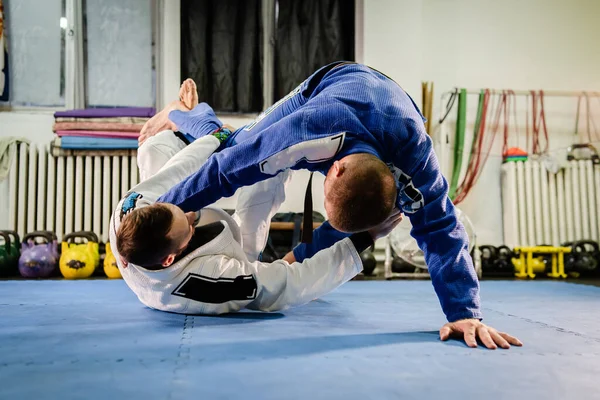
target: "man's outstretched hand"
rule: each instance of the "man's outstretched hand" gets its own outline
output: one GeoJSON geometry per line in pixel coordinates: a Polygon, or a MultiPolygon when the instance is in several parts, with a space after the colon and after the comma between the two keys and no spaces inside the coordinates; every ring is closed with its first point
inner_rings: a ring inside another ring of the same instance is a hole
{"type": "Polygon", "coordinates": [[[464,319],[444,325],[439,332],[441,341],[445,341],[452,337],[462,337],[468,346],[473,348],[477,347],[477,338],[489,349],[497,349],[498,346],[505,349],[511,348],[509,345],[522,346],[522,342],[518,339],[506,333],[500,332],[491,327],[487,326],[477,319],[464,319]]]}

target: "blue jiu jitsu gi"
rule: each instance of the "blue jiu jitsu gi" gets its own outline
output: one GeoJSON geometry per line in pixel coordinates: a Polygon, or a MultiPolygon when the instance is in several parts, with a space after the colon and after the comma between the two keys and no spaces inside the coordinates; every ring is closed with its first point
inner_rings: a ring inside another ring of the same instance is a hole
{"type": "MultiPolygon", "coordinates": [[[[355,153],[370,153],[387,163],[397,180],[398,191],[397,206],[409,217],[413,227],[411,234],[424,252],[433,285],[448,320],[453,321],[466,318],[481,318],[479,299],[479,285],[468,249],[468,239],[463,226],[458,221],[455,209],[447,195],[448,186],[440,171],[431,140],[425,131],[422,115],[410,97],[393,81],[379,72],[363,65],[351,63],[334,63],[320,69],[285,97],[264,112],[253,122],[235,131],[220,151],[212,156],[199,171],[190,176],[161,197],[159,201],[175,204],[185,211],[195,211],[220,199],[234,194],[237,189],[266,179],[285,169],[306,169],[326,174],[334,161],[355,153]]],[[[180,130],[193,138],[198,138],[222,125],[208,105],[202,103],[189,113],[174,111],[169,116],[180,130]]],[[[313,244],[301,244],[294,249],[295,259],[301,261],[347,236],[326,223],[314,231],[313,244]]]]}

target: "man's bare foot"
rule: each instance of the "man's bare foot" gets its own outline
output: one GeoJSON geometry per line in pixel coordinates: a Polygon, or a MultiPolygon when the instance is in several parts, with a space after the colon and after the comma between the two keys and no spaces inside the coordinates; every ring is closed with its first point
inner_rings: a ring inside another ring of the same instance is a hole
{"type": "Polygon", "coordinates": [[[169,120],[169,113],[174,110],[189,111],[190,109],[186,107],[184,103],[180,101],[174,101],[166,106],[163,110],[158,113],[146,122],[141,131],[138,141],[140,145],[150,137],[155,135],[160,132],[166,130],[172,130],[176,132],[177,128],[174,123],[169,120]]]}
{"type": "Polygon", "coordinates": [[[187,78],[182,84],[180,89],[179,96],[180,100],[184,103],[187,108],[191,110],[197,106],[199,102],[197,90],[197,87],[193,79],[187,78]]]}

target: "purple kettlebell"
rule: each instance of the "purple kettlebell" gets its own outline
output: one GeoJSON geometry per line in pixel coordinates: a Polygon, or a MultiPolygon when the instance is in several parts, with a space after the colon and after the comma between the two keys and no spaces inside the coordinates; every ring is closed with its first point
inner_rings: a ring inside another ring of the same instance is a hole
{"type": "Polygon", "coordinates": [[[21,248],[21,255],[19,259],[19,271],[22,276],[26,278],[43,278],[48,277],[53,274],[57,266],[58,256],[57,244],[54,236],[51,232],[43,231],[37,231],[28,234],[24,237],[21,248]],[[36,241],[36,239],[41,239],[41,242],[36,241]]]}

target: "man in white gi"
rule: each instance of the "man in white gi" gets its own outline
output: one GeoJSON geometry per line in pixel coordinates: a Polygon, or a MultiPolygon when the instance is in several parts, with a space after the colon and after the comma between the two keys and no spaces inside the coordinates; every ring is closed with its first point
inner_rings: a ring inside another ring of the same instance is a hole
{"type": "Polygon", "coordinates": [[[257,260],[266,243],[271,218],[285,199],[285,188],[290,176],[288,171],[240,191],[235,215],[231,216],[221,209],[207,207],[195,213],[186,213],[172,204],[157,204],[156,200],[174,186],[199,169],[221,144],[218,134],[208,135],[186,146],[185,139],[170,131],[164,131],[144,143],[138,150],[138,162],[142,178],[148,178],[132,189],[119,203],[111,219],[110,240],[123,278],[142,303],[151,308],[165,311],[188,314],[219,314],[237,311],[243,308],[266,311],[280,310],[307,303],[333,290],[357,275],[363,269],[359,253],[372,245],[373,241],[388,234],[402,219],[399,213],[374,230],[353,235],[316,254],[312,258],[290,264],[282,259],[268,264],[257,260]],[[141,220],[147,220],[148,213],[152,213],[153,226],[166,224],[172,251],[157,258],[153,253],[153,241],[166,239],[152,234],[152,230],[135,224],[141,220]]]}

